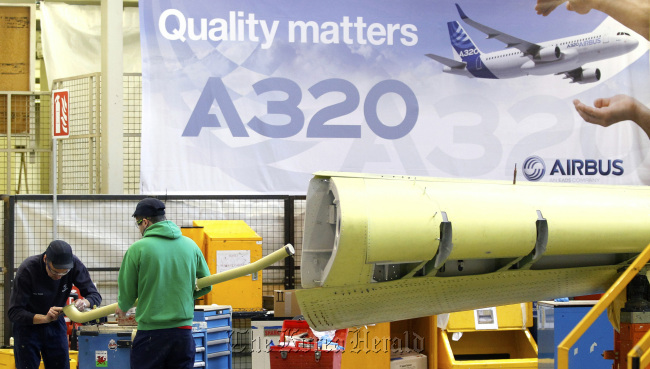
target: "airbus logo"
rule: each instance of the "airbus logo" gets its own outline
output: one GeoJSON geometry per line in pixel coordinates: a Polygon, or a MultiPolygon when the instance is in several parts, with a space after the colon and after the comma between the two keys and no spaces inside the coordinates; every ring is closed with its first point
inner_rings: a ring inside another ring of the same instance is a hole
{"type": "MultiPolygon", "coordinates": [[[[565,160],[555,159],[548,176],[556,177],[549,180],[552,182],[598,182],[597,176],[620,176],[624,174],[623,160],[619,159],[598,160],[592,159],[569,159],[565,160]]],[[[523,163],[523,173],[526,179],[530,181],[539,181],[546,175],[546,165],[543,159],[537,156],[528,156],[523,163]]]]}
{"type": "Polygon", "coordinates": [[[544,162],[540,157],[536,156],[531,156],[526,158],[523,164],[523,173],[526,178],[530,181],[539,181],[544,175],[546,171],[546,166],[544,162]]]}

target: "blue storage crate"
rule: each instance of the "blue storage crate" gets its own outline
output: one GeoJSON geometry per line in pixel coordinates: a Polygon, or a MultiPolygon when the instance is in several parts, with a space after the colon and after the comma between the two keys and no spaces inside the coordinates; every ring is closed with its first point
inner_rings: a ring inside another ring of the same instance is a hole
{"type": "Polygon", "coordinates": [[[97,367],[121,369],[130,367],[131,337],[133,332],[133,328],[123,326],[111,325],[89,325],[79,327],[78,340],[78,360],[79,368],[93,368],[97,367]]]}

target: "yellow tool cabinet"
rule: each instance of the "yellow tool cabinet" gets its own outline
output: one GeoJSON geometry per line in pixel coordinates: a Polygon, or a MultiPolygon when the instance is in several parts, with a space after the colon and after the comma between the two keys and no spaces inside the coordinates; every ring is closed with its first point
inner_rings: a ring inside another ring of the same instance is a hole
{"type": "MultiPolygon", "coordinates": [[[[211,274],[220,273],[233,268],[250,264],[262,258],[262,238],[242,220],[194,220],[192,228],[183,228],[183,234],[193,239],[199,246],[203,252],[211,274]]],[[[205,296],[201,303],[208,305],[215,304],[232,306],[233,311],[262,311],[262,271],[256,273],[214,285],[211,292],[205,296]]]]}

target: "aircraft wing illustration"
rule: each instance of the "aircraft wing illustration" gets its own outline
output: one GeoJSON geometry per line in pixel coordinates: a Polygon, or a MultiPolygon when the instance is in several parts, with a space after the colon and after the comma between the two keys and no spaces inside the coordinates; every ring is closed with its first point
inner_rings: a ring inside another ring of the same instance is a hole
{"type": "Polygon", "coordinates": [[[448,58],[441,56],[433,54],[425,54],[426,56],[443,64],[453,69],[465,69],[467,65],[467,63],[448,58]]]}
{"type": "Polygon", "coordinates": [[[480,31],[486,34],[488,39],[492,39],[493,38],[505,43],[507,48],[513,47],[518,49],[524,54],[535,58],[539,56],[539,53],[542,48],[540,45],[533,43],[527,41],[507,34],[477,22],[467,16],[458,4],[456,4],[457,9],[462,20],[466,23],[480,31]]]}
{"type": "Polygon", "coordinates": [[[495,181],[349,173],[318,172],[310,182],[307,195],[301,264],[301,289],[296,289],[296,297],[302,313],[312,328],[321,331],[508,304],[598,293],[607,290],[626,266],[647,246],[650,239],[650,186],[576,185],[553,183],[495,181]]]}

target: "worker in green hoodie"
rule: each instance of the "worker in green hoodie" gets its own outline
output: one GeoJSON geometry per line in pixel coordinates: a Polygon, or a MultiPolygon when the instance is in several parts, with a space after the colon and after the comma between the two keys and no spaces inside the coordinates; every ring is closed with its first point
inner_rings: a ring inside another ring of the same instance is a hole
{"type": "Polygon", "coordinates": [[[195,291],[196,279],[210,275],[208,266],[202,253],[194,241],[182,235],[179,227],[165,218],[165,204],[156,198],[145,198],[138,203],[133,216],[142,235],[141,239],[132,244],[124,256],[118,277],[118,304],[117,313],[121,318],[137,301],[136,318],[138,325],[137,333],[132,344],[130,359],[131,368],[145,369],[150,368],[194,368],[195,346],[191,328],[194,310],[194,300],[206,294],[211,290],[211,286],[195,291]]]}

